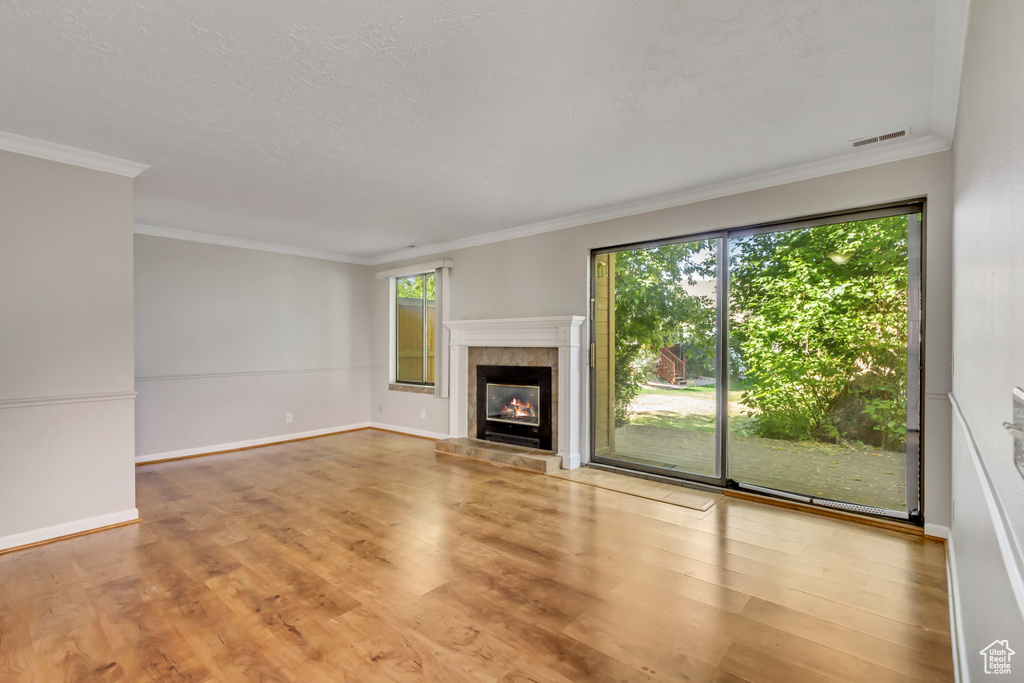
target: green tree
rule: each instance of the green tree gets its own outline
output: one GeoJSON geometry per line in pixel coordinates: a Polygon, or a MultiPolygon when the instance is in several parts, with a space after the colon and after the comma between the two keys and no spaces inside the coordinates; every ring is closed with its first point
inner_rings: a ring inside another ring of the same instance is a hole
{"type": "Polygon", "coordinates": [[[424,280],[426,283],[428,300],[433,300],[435,295],[435,277],[433,273],[429,273],[425,275],[404,276],[396,279],[397,296],[400,298],[406,298],[421,299],[423,295],[424,280]]]}
{"type": "Polygon", "coordinates": [[[907,219],[903,216],[771,233],[730,240],[731,336],[747,381],[743,402],[753,410],[755,432],[761,436],[786,439],[850,437],[850,405],[859,420],[867,420],[883,446],[899,448],[905,436],[907,313],[907,219]]]}
{"type": "Polygon", "coordinates": [[[686,285],[694,285],[697,277],[712,277],[716,271],[715,241],[708,240],[618,252],[615,256],[615,406],[616,426],[628,423],[628,406],[639,393],[651,369],[652,355],[663,347],[675,344],[685,338],[696,344],[714,349],[714,302],[707,297],[694,296],[686,290],[686,285]]]}

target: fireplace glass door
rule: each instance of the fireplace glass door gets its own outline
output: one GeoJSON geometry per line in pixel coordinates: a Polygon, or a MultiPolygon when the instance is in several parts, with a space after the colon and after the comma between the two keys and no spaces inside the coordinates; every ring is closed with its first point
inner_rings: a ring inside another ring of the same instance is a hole
{"type": "Polygon", "coordinates": [[[553,412],[552,371],[551,366],[523,366],[477,365],[476,370],[475,421],[476,437],[485,440],[543,450],[551,450],[553,441],[553,412]]]}
{"type": "Polygon", "coordinates": [[[540,387],[535,385],[516,385],[492,383],[488,383],[486,389],[486,399],[487,413],[486,417],[487,421],[539,426],[541,420],[540,409],[540,387]]]}

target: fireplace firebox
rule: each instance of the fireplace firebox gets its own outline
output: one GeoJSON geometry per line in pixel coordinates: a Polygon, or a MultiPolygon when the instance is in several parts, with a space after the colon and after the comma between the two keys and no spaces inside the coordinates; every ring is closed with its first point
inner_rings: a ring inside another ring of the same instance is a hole
{"type": "Polygon", "coordinates": [[[547,450],[552,448],[552,384],[550,367],[477,365],[477,438],[492,441],[547,450]]]}

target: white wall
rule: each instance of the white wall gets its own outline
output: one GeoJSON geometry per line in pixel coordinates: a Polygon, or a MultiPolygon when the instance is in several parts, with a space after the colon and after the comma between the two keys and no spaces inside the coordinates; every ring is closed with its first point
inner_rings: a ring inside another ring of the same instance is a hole
{"type": "Polygon", "coordinates": [[[1011,388],[1024,386],[1024,117],[1024,40],[1024,3],[992,0],[975,0],[971,6],[954,149],[954,370],[953,393],[962,414],[954,423],[953,457],[955,513],[952,530],[963,633],[963,661],[974,680],[985,678],[979,651],[995,639],[1007,639],[1018,654],[1012,665],[1018,678],[1024,675],[1024,588],[1020,550],[1024,541],[1024,480],[1012,464],[1012,439],[1000,424],[1012,418],[1011,388]]]}
{"type": "MultiPolygon", "coordinates": [[[[509,318],[555,315],[586,315],[589,295],[588,269],[591,249],[651,239],[682,235],[862,207],[915,197],[928,197],[926,224],[926,282],[925,457],[925,518],[937,534],[949,524],[950,506],[949,413],[950,365],[950,314],[951,156],[945,152],[638,215],[533,236],[447,252],[431,258],[452,258],[457,263],[451,274],[451,319],[509,318]],[[517,281],[517,297],[500,296],[501,282],[517,281]]],[[[387,283],[376,281],[371,298],[373,302],[372,381],[374,420],[406,428],[447,431],[447,402],[432,397],[398,393],[387,389],[388,334],[387,283]],[[420,409],[427,411],[427,419],[420,418],[420,409]]],[[[378,267],[384,270],[402,266],[402,261],[378,267]]]]}
{"type": "Polygon", "coordinates": [[[0,550],[136,518],[134,496],[132,294],[132,180],[125,177],[31,157],[0,151],[0,550]]]}
{"type": "Polygon", "coordinates": [[[136,435],[137,456],[143,460],[202,452],[364,425],[369,419],[368,289],[371,270],[362,266],[213,245],[135,235],[135,385],[138,392],[136,435]],[[292,413],[293,423],[286,423],[286,413],[292,413]]]}

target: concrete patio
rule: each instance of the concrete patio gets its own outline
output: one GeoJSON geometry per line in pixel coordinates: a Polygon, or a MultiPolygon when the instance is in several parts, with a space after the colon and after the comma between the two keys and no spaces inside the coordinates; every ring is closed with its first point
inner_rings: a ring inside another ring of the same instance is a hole
{"type": "MultiPolygon", "coordinates": [[[[729,443],[729,476],[738,481],[811,496],[817,496],[886,509],[902,511],[906,509],[906,454],[858,444],[842,445],[808,441],[800,442],[777,440],[731,433],[729,443]]],[[[631,406],[634,423],[615,429],[615,451],[610,457],[661,468],[714,476],[715,435],[713,431],[714,397],[681,391],[677,393],[642,394],[631,406]],[[708,427],[690,429],[663,425],[674,420],[693,422],[701,417],[707,418],[708,427]]],[[[742,407],[734,402],[730,407],[730,414],[738,413],[742,407]]]]}

